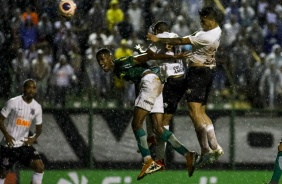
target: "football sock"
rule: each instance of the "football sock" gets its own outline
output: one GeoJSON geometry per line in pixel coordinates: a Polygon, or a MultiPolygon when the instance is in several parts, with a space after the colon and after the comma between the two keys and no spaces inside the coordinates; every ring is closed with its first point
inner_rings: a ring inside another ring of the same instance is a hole
{"type": "Polygon", "coordinates": [[[273,174],[271,180],[272,181],[276,181],[278,183],[280,179],[282,172],[282,152],[278,152],[275,162],[273,174]]]}
{"type": "Polygon", "coordinates": [[[184,156],[188,151],[177,139],[174,134],[170,131],[166,129],[164,129],[164,131],[162,135],[160,136],[162,140],[166,142],[172,146],[174,150],[178,152],[179,153],[184,156]]]}
{"type": "Polygon", "coordinates": [[[1,179],[0,177],[0,184],[4,184],[5,183],[5,179],[1,179]]]}
{"type": "Polygon", "coordinates": [[[32,176],[32,184],[42,184],[43,174],[45,173],[40,173],[34,172],[32,176]]]}
{"type": "Polygon", "coordinates": [[[145,130],[142,128],[138,129],[137,131],[133,131],[136,139],[137,140],[137,144],[141,154],[143,158],[147,156],[150,156],[150,150],[148,148],[147,140],[147,136],[145,130]]]}
{"type": "MultiPolygon", "coordinates": [[[[166,145],[167,143],[160,138],[157,138],[156,151],[156,160],[158,160],[165,159],[165,155],[166,145]]],[[[165,129],[169,130],[169,125],[165,125],[167,126],[164,126],[165,129]]]]}
{"type": "Polygon", "coordinates": [[[210,149],[208,142],[208,140],[206,126],[207,125],[203,124],[201,126],[196,129],[196,132],[199,143],[201,148],[201,152],[203,152],[200,154],[203,154],[209,151],[210,149]]]}
{"type": "Polygon", "coordinates": [[[214,128],[215,127],[211,124],[207,126],[207,135],[208,141],[212,150],[216,150],[218,145],[218,144],[215,133],[214,128]]]}

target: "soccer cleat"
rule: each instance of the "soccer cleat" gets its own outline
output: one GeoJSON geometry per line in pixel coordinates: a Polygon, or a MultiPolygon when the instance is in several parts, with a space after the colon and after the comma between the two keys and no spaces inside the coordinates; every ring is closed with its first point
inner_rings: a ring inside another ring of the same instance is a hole
{"type": "Polygon", "coordinates": [[[161,169],[162,167],[159,165],[154,161],[152,160],[154,159],[151,159],[149,160],[145,163],[143,163],[143,166],[141,171],[137,178],[137,180],[140,180],[146,176],[147,174],[151,174],[161,169]]]}
{"type": "Polygon", "coordinates": [[[214,150],[215,156],[215,161],[217,161],[219,157],[223,155],[224,153],[224,152],[221,146],[219,145],[218,145],[216,150],[214,150]]]}
{"type": "MultiPolygon", "coordinates": [[[[157,142],[155,135],[152,136],[148,137],[147,140],[148,147],[150,150],[151,146],[152,146],[158,143],[157,142]]],[[[141,150],[137,149],[137,153],[140,153],[140,151],[141,150]]]]}
{"type": "Polygon", "coordinates": [[[187,168],[189,177],[191,177],[193,175],[195,168],[195,164],[198,157],[198,153],[197,153],[194,151],[192,151],[185,155],[187,168]]]}
{"type": "Polygon", "coordinates": [[[156,163],[162,167],[160,170],[160,171],[164,171],[165,169],[165,163],[164,159],[160,159],[162,160],[157,160],[156,163]]]}
{"type": "Polygon", "coordinates": [[[216,157],[215,156],[215,151],[211,150],[207,153],[203,154],[202,154],[196,164],[197,169],[198,168],[210,163],[213,163],[214,162],[216,157]]]}

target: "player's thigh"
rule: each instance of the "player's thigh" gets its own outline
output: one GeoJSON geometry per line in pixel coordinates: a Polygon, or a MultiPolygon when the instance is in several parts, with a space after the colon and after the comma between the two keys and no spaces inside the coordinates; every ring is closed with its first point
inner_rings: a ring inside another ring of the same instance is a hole
{"type": "Polygon", "coordinates": [[[41,160],[41,158],[39,152],[32,146],[21,146],[19,150],[20,155],[19,156],[19,162],[23,165],[27,167],[30,167],[32,162],[35,160],[41,160]]]}
{"type": "Polygon", "coordinates": [[[1,164],[0,162],[1,168],[2,168],[7,171],[11,169],[13,166],[18,160],[18,148],[11,148],[3,146],[1,146],[0,157],[1,164]]]}
{"type": "Polygon", "coordinates": [[[190,67],[188,71],[187,83],[187,87],[185,97],[187,102],[196,102],[204,104],[206,104],[211,86],[212,84],[212,80],[214,72],[213,70],[206,67],[190,67]]]}
{"type": "Polygon", "coordinates": [[[169,114],[173,114],[176,112],[178,104],[184,94],[186,90],[186,86],[185,88],[186,82],[184,76],[183,77],[177,78],[168,78],[168,79],[164,86],[163,93],[164,108],[164,112],[169,114]]]}

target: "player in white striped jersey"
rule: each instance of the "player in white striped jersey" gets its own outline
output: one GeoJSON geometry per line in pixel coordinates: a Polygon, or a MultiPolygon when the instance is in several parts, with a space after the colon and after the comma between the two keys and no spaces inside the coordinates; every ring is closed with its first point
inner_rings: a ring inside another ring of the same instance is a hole
{"type": "Polygon", "coordinates": [[[0,116],[0,129],[4,135],[2,142],[1,140],[0,165],[0,184],[4,184],[5,178],[8,172],[13,166],[17,162],[19,162],[25,166],[33,169],[34,171],[31,181],[32,184],[41,184],[43,179],[44,165],[39,154],[32,145],[40,135],[42,131],[42,110],[41,106],[34,98],[36,94],[37,90],[36,83],[33,79],[26,79],[23,84],[23,94],[15,97],[8,100],[3,108],[2,108],[0,116]],[[34,123],[36,128],[34,136],[29,136],[30,126],[34,123]],[[4,121],[7,125],[5,127],[4,121]]]}
{"type": "MultiPolygon", "coordinates": [[[[160,43],[152,43],[146,51],[148,53],[155,54],[153,53],[161,54],[162,58],[155,60],[160,69],[160,76],[164,82],[163,94],[164,110],[163,120],[162,125],[167,129],[169,129],[169,124],[172,118],[174,113],[176,112],[178,103],[181,99],[185,92],[186,64],[183,63],[183,59],[167,59],[162,55],[173,55],[177,54],[181,52],[180,46],[176,45],[172,45],[160,43]]],[[[153,33],[159,38],[175,38],[180,37],[176,34],[169,31],[169,26],[167,23],[163,21],[159,21],[151,26],[153,33]]],[[[158,138],[156,146],[156,162],[164,168],[161,169],[165,169],[165,142],[158,138]]],[[[148,140],[149,144],[153,142],[154,143],[153,131],[150,122],[147,122],[148,140]]],[[[149,121],[148,119],[145,121],[149,121]]]]}
{"type": "Polygon", "coordinates": [[[187,80],[186,99],[188,107],[188,113],[194,124],[195,129],[201,149],[201,156],[198,163],[198,167],[210,162],[217,160],[219,156],[223,154],[223,150],[218,143],[215,134],[214,127],[211,120],[206,113],[206,106],[211,87],[216,65],[215,58],[215,54],[220,43],[221,31],[218,22],[218,12],[212,7],[204,7],[199,12],[202,29],[194,34],[181,38],[159,38],[152,34],[148,33],[147,36],[148,40],[155,42],[160,42],[168,44],[177,45],[192,44],[192,55],[189,59],[189,66],[187,74],[187,80]]]}

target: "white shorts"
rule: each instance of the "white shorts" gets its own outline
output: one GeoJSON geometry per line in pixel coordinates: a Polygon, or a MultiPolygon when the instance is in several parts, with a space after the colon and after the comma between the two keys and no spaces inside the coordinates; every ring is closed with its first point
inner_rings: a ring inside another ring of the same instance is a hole
{"type": "Polygon", "coordinates": [[[163,102],[163,98],[162,93],[163,85],[157,75],[152,73],[153,74],[148,74],[144,76],[141,80],[139,87],[139,92],[137,97],[135,101],[135,106],[146,110],[150,112],[151,113],[163,113],[164,111],[163,102]]]}

